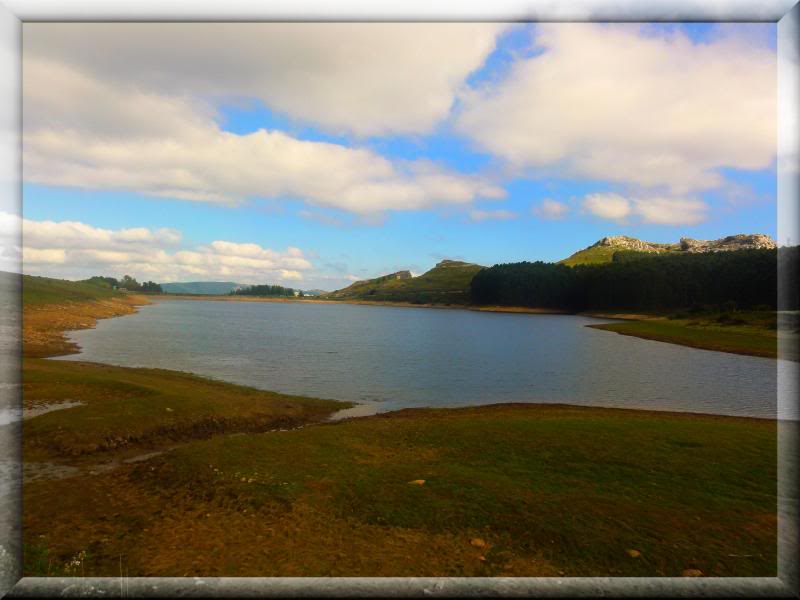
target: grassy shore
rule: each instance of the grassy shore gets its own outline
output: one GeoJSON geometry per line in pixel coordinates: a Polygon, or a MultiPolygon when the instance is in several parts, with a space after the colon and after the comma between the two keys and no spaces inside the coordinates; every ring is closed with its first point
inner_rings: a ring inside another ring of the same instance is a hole
{"type": "Polygon", "coordinates": [[[94,327],[98,319],[115,317],[135,313],[137,306],[148,303],[147,297],[116,292],[109,287],[85,282],[77,282],[24,275],[22,281],[22,324],[23,354],[27,357],[44,357],[76,353],[79,349],[63,335],[67,331],[94,327]]]}
{"type": "Polygon", "coordinates": [[[692,569],[712,576],[774,576],[776,566],[776,424],[770,421],[557,406],[503,405],[453,410],[415,410],[267,434],[224,435],[185,444],[165,454],[109,471],[52,481],[36,481],[25,486],[26,573],[59,574],[74,557],[81,557],[81,571],[87,575],[118,576],[121,562],[127,575],[330,576],[590,576],[678,576],[692,569]]]}
{"type": "MultiPolygon", "coordinates": [[[[276,394],[165,370],[125,368],[27,357],[23,362],[23,401],[26,409],[65,407],[24,421],[25,468],[23,528],[25,575],[425,576],[567,575],[646,576],[774,576],[776,568],[776,422],[766,420],[548,405],[501,405],[461,409],[411,410],[340,422],[323,422],[331,412],[349,404],[276,394]]],[[[24,330],[24,345],[33,331],[36,355],[63,351],[59,338],[67,324],[95,318],[106,302],[124,301],[117,296],[37,305],[39,326],[24,330]],[[63,315],[48,325],[45,315],[63,315]]]]}
{"type": "Polygon", "coordinates": [[[180,441],[204,438],[220,433],[267,430],[294,426],[323,418],[352,404],[279,394],[207,379],[189,374],[159,369],[136,369],[82,362],[54,361],[25,358],[23,364],[24,408],[56,407],[61,403],[79,401],[81,405],[40,415],[24,424],[24,447],[26,461],[54,461],[92,456],[92,461],[104,453],[118,450],[138,453],[160,449],[180,441]]]}
{"type": "MultiPolygon", "coordinates": [[[[605,324],[589,325],[594,328],[642,338],[709,350],[764,357],[776,358],[778,351],[778,337],[777,314],[773,311],[738,311],[734,313],[720,312],[712,312],[693,315],[683,313],[667,315],[631,315],[608,313],[599,316],[622,318],[627,322],[605,324]]],[[[784,332],[788,336],[796,336],[796,332],[792,330],[784,332]]],[[[798,360],[797,356],[788,356],[789,359],[798,360]]]]}

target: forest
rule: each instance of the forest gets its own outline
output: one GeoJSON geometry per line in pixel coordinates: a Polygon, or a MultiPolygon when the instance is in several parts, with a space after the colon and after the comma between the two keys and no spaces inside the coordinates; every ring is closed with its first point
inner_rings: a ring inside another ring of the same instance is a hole
{"type": "Polygon", "coordinates": [[[113,277],[103,276],[95,276],[88,279],[87,282],[94,283],[110,287],[112,289],[123,289],[129,291],[133,291],[147,293],[163,293],[161,286],[153,281],[147,281],[140,283],[134,278],[126,274],[119,280],[113,277]]]}
{"type": "MultiPolygon", "coordinates": [[[[266,284],[264,285],[254,285],[238,289],[232,291],[229,295],[240,296],[254,296],[277,297],[295,297],[295,290],[292,288],[288,288],[277,285],[272,285],[266,284]]],[[[297,294],[302,297],[302,291],[297,294]]]]}
{"type": "Polygon", "coordinates": [[[794,284],[785,285],[780,302],[780,310],[798,310],[798,294],[795,276],[798,264],[798,246],[767,250],[749,250],[709,253],[675,253],[657,254],[628,251],[617,252],[610,263],[570,266],[555,263],[527,262],[500,264],[480,271],[472,280],[470,290],[472,303],[478,305],[502,305],[566,309],[575,311],[601,309],[635,309],[639,310],[724,308],[725,310],[778,308],[778,266],[785,278],[792,278],[794,284]]]}

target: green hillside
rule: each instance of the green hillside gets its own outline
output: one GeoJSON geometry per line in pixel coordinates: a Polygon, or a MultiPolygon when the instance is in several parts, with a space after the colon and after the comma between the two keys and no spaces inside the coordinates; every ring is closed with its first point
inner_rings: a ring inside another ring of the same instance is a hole
{"type": "Polygon", "coordinates": [[[402,271],[370,280],[359,281],[346,288],[327,294],[325,299],[346,300],[360,300],[390,302],[461,304],[468,303],[469,297],[469,285],[473,277],[484,267],[470,263],[450,260],[443,260],[432,269],[417,277],[413,277],[409,271],[402,271]]]}
{"type": "Polygon", "coordinates": [[[616,253],[622,251],[630,251],[652,253],[659,253],[674,252],[679,250],[678,244],[661,244],[646,242],[625,236],[605,237],[592,245],[576,252],[559,263],[569,266],[583,264],[600,264],[612,262],[616,253]]]}
{"type": "Polygon", "coordinates": [[[34,276],[22,275],[22,295],[23,305],[33,305],[56,304],[68,301],[78,302],[116,297],[120,294],[106,284],[93,281],[73,281],[34,276]]]}

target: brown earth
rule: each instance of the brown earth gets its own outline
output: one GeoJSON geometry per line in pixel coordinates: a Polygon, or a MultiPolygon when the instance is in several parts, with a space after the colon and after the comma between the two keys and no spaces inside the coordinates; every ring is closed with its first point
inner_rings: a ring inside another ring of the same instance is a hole
{"type": "Polygon", "coordinates": [[[129,295],[116,298],[83,302],[68,302],[61,304],[52,304],[28,306],[23,307],[22,331],[23,357],[45,357],[77,353],[80,349],[65,337],[65,331],[94,328],[98,319],[110,318],[135,313],[137,306],[150,303],[148,299],[139,295],[129,295]]]}

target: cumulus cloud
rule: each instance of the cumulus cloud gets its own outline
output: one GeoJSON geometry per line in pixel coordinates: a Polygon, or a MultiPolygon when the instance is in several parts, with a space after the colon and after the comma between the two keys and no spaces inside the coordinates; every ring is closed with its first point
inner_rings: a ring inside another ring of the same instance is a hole
{"type": "Polygon", "coordinates": [[[469,218],[475,222],[480,222],[490,220],[508,220],[517,218],[517,214],[511,211],[503,209],[491,210],[485,210],[475,209],[470,211],[469,212],[469,218]]]}
{"type": "Polygon", "coordinates": [[[393,162],[369,150],[331,143],[300,140],[280,131],[260,130],[244,136],[223,131],[209,116],[211,109],[200,103],[140,91],[131,84],[112,85],[56,63],[29,56],[25,63],[23,89],[25,106],[23,159],[25,180],[35,183],[93,189],[116,189],[187,200],[236,204],[251,198],[295,198],[320,207],[334,208],[364,215],[390,210],[413,210],[440,204],[466,204],[480,198],[502,198],[505,191],[479,177],[450,173],[425,160],[393,162]],[[46,82],[55,82],[59,94],[54,94],[46,82]]]}
{"type": "Polygon", "coordinates": [[[192,249],[183,249],[177,246],[181,238],[180,232],[170,229],[154,229],[138,228],[110,230],[72,221],[53,222],[23,219],[23,270],[27,273],[50,275],[61,277],[84,278],[99,274],[121,275],[127,273],[142,280],[151,279],[159,282],[189,280],[233,280],[243,283],[288,282],[302,281],[305,274],[314,268],[301,249],[291,246],[282,251],[277,251],[252,243],[242,243],[220,240],[192,249]]]}
{"type": "Polygon", "coordinates": [[[536,216],[542,219],[549,220],[556,220],[564,218],[569,211],[569,207],[565,204],[549,198],[545,198],[541,203],[532,207],[531,212],[536,216]]]}
{"type": "Polygon", "coordinates": [[[774,51],[737,33],[718,36],[706,43],[694,43],[681,31],[657,35],[639,25],[537,24],[534,37],[539,52],[514,63],[503,81],[464,93],[463,109],[457,120],[458,130],[475,141],[479,147],[507,160],[515,168],[554,171],[562,175],[612,181],[643,187],[665,187],[672,195],[719,186],[723,181],[718,168],[761,169],[770,167],[776,152],[776,59],[774,51]]]}
{"type": "Polygon", "coordinates": [[[634,210],[644,223],[667,225],[695,225],[705,221],[707,217],[708,207],[703,201],[689,198],[650,197],[634,200],[634,210]]]}
{"type": "MultiPolygon", "coordinates": [[[[506,25],[485,23],[41,23],[24,24],[23,54],[37,59],[57,57],[59,61],[115,86],[157,90],[174,97],[206,97],[224,101],[242,98],[258,98],[274,110],[331,130],[366,135],[426,132],[448,115],[454,100],[466,77],[481,65],[494,48],[496,38],[506,25]]],[[[143,109],[142,118],[159,116],[143,109]]],[[[111,121],[109,127],[126,127],[111,121]]]]}
{"type": "Polygon", "coordinates": [[[20,268],[21,256],[20,240],[21,236],[21,219],[18,215],[6,211],[0,210],[0,271],[13,272],[19,272],[20,268]]]}
{"type": "Polygon", "coordinates": [[[621,220],[627,217],[631,214],[631,203],[627,198],[615,193],[598,193],[587,195],[584,199],[583,204],[583,208],[591,214],[604,219],[621,220]]]}
{"type": "Polygon", "coordinates": [[[703,201],[691,198],[657,197],[627,198],[615,193],[598,193],[587,195],[584,199],[582,205],[585,211],[594,216],[623,223],[629,218],[635,218],[645,224],[674,225],[695,225],[704,221],[707,217],[708,207],[703,201]]]}

